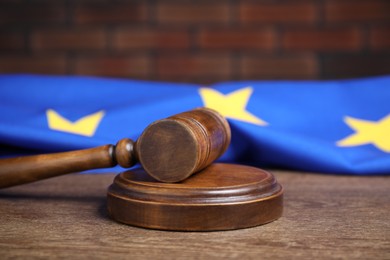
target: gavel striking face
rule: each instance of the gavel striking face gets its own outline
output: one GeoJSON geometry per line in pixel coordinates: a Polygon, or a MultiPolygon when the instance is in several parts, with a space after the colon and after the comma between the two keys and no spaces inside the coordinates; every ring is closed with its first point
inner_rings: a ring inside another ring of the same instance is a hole
{"type": "Polygon", "coordinates": [[[133,166],[138,160],[147,173],[156,179],[163,182],[178,182],[205,168],[224,153],[230,143],[231,135],[229,126],[226,120],[214,110],[203,108],[193,110],[182,113],[154,122],[146,128],[135,143],[130,139],[122,139],[115,146],[109,145],[83,150],[69,152],[4,159],[0,161],[0,188],[2,188],[35,181],[68,173],[82,171],[91,169],[112,167],[118,164],[126,168],[133,166]]]}
{"type": "Polygon", "coordinates": [[[135,147],[137,158],[147,173],[156,179],[165,182],[176,182],[184,180],[192,174],[206,167],[225,152],[230,142],[231,135],[229,126],[226,120],[220,115],[212,110],[203,108],[179,114],[156,122],[148,126],[137,141],[135,147]]]}

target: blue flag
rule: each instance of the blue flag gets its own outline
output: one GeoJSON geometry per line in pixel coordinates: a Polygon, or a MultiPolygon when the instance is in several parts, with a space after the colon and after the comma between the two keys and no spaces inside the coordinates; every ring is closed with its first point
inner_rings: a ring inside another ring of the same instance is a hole
{"type": "Polygon", "coordinates": [[[221,157],[220,161],[246,164],[262,167],[274,167],[305,171],[361,175],[390,174],[390,80],[388,76],[364,79],[332,81],[248,81],[219,83],[208,87],[191,84],[165,83],[112,79],[66,76],[2,75],[0,79],[0,133],[1,155],[6,156],[30,153],[45,153],[88,148],[106,144],[114,144],[119,140],[126,137],[136,140],[145,128],[153,121],[195,108],[204,106],[217,110],[228,119],[232,132],[232,142],[227,152],[221,157]]]}

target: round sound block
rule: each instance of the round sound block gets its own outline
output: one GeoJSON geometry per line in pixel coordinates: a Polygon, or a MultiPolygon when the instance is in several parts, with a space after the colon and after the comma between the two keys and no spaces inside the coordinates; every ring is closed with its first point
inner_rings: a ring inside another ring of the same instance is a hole
{"type": "Polygon", "coordinates": [[[136,226],[155,229],[185,231],[205,231],[238,229],[256,226],[276,220],[282,215],[283,203],[283,189],[271,173],[254,167],[230,164],[214,164],[179,183],[162,183],[155,180],[151,177],[141,168],[124,172],[116,176],[113,183],[108,190],[108,208],[110,216],[116,221],[136,226]]]}

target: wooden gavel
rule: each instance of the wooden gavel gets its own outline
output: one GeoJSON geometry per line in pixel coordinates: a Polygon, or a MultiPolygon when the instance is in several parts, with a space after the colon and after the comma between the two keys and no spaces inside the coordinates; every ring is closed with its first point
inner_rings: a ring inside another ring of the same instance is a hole
{"type": "Polygon", "coordinates": [[[94,148],[67,152],[10,158],[0,160],[0,188],[8,187],[32,182],[73,172],[78,172],[92,169],[113,167],[118,164],[126,168],[133,166],[138,160],[149,175],[162,182],[178,182],[205,168],[224,153],[230,143],[231,133],[227,121],[216,111],[206,108],[199,108],[190,111],[181,113],[152,123],[146,128],[136,142],[128,138],[122,139],[115,145],[106,145],[94,148]]]}

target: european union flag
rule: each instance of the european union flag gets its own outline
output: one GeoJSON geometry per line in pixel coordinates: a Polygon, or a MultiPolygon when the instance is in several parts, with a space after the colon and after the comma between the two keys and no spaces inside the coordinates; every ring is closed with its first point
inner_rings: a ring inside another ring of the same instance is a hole
{"type": "Polygon", "coordinates": [[[388,76],[364,79],[332,81],[250,81],[219,83],[209,87],[196,85],[68,76],[2,75],[0,79],[0,141],[3,155],[11,155],[25,151],[41,153],[88,148],[105,144],[114,144],[120,139],[127,137],[136,140],[148,124],[156,120],[198,107],[205,106],[217,110],[228,119],[232,130],[232,142],[228,150],[219,160],[265,167],[275,167],[307,171],[362,175],[390,173],[390,80],[388,76]]]}

